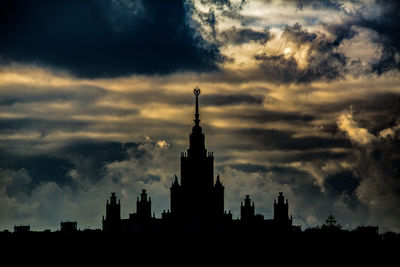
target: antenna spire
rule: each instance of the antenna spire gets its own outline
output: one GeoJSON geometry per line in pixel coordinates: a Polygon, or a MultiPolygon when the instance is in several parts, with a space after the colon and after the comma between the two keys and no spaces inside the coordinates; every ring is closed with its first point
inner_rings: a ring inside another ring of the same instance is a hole
{"type": "Polygon", "coordinates": [[[195,117],[195,121],[194,119],[195,125],[197,125],[198,127],[200,120],[199,121],[199,116],[198,99],[199,94],[200,96],[201,91],[199,87],[197,86],[196,86],[193,91],[193,92],[196,97],[196,104],[195,117]]]}

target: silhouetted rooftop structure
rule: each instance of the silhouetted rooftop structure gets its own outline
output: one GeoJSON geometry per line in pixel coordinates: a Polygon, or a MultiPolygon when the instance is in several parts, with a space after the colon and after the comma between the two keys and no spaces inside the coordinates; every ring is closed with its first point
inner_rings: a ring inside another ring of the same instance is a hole
{"type": "Polygon", "coordinates": [[[75,221],[65,221],[60,223],[60,231],[66,233],[76,232],[78,230],[77,227],[77,222],[75,221]]]}
{"type": "Polygon", "coordinates": [[[324,225],[322,225],[322,228],[329,230],[338,230],[342,228],[340,224],[338,224],[338,223],[334,216],[332,214],[328,216],[324,225]]]}
{"type": "Polygon", "coordinates": [[[21,225],[17,226],[14,226],[14,233],[25,233],[30,232],[30,225],[21,225]]]}

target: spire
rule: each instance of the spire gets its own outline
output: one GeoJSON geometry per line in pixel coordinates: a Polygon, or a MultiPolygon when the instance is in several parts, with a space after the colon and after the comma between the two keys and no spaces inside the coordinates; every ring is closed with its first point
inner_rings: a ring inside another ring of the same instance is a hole
{"type": "Polygon", "coordinates": [[[172,183],[171,189],[177,188],[181,187],[179,185],[178,178],[175,174],[175,178],[173,182],[172,183]]]}
{"type": "Polygon", "coordinates": [[[145,189],[142,189],[141,197],[141,201],[147,201],[147,194],[145,189]]]}
{"type": "Polygon", "coordinates": [[[201,92],[199,87],[197,86],[196,86],[193,91],[196,97],[196,104],[195,115],[195,119],[194,121],[196,126],[198,126],[200,121],[199,118],[199,113],[198,100],[198,96],[199,96],[201,92]]]}
{"type": "Polygon", "coordinates": [[[193,92],[196,98],[195,116],[194,120],[195,124],[192,128],[192,132],[190,135],[190,145],[188,151],[188,156],[191,157],[195,156],[196,157],[201,157],[206,156],[207,152],[205,148],[205,138],[200,125],[199,124],[200,121],[199,116],[198,97],[200,94],[200,90],[196,85],[196,88],[194,88],[193,92]]]}
{"type": "Polygon", "coordinates": [[[216,180],[215,187],[218,188],[222,188],[223,189],[224,188],[220,180],[220,176],[218,173],[216,180]]]}

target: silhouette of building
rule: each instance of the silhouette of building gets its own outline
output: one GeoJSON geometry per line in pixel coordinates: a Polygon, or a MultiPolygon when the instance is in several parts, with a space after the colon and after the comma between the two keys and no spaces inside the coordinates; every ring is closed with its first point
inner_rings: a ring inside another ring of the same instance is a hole
{"type": "Polygon", "coordinates": [[[285,197],[283,196],[283,192],[279,192],[278,198],[278,202],[274,201],[274,221],[277,226],[281,228],[285,228],[289,227],[289,229],[292,225],[292,217],[291,215],[289,219],[289,207],[288,200],[285,201],[285,197]]]}
{"type": "Polygon", "coordinates": [[[327,219],[326,218],[325,224],[323,224],[321,228],[326,230],[335,231],[340,230],[342,228],[340,224],[337,221],[335,217],[331,214],[330,214],[327,219]]]}
{"type": "Polygon", "coordinates": [[[25,233],[30,232],[30,225],[22,225],[16,226],[15,224],[14,229],[14,233],[25,233]]]}
{"type": "Polygon", "coordinates": [[[279,193],[278,202],[274,202],[274,220],[265,220],[263,215],[255,213],[255,207],[248,194],[241,206],[241,220],[233,220],[231,211],[224,211],[224,187],[218,174],[214,180],[214,157],[212,152],[208,152],[205,146],[205,135],[200,125],[199,102],[200,90],[197,86],[194,90],[195,101],[194,125],[189,136],[189,147],[186,152],[182,152],[180,158],[181,164],[180,179],[175,175],[170,188],[170,210],[163,211],[161,219],[151,216],[151,200],[147,195],[146,190],[143,190],[136,203],[136,213],[130,214],[128,219],[120,219],[120,203],[117,199],[115,193],[111,194],[110,200],[106,205],[106,217],[103,216],[103,231],[129,231],[136,232],[159,231],[200,232],[242,230],[250,229],[259,231],[288,230],[292,230],[292,221],[288,213],[289,209],[288,202],[284,197],[282,192],[279,193]]]}
{"type": "Polygon", "coordinates": [[[137,212],[130,214],[128,219],[122,220],[122,228],[126,231],[142,232],[146,232],[155,231],[156,224],[155,222],[156,218],[151,216],[151,198],[147,196],[146,190],[143,189],[139,199],[139,196],[136,202],[136,208],[137,212]]]}
{"type": "Polygon", "coordinates": [[[151,197],[147,198],[147,195],[146,190],[143,189],[141,194],[140,201],[138,196],[137,201],[137,217],[143,220],[146,220],[151,218],[151,197]]]}
{"type": "Polygon", "coordinates": [[[111,193],[110,201],[107,200],[106,209],[106,218],[103,217],[102,223],[104,232],[105,231],[119,231],[121,226],[121,219],[120,212],[121,208],[119,199],[117,204],[117,200],[116,195],[113,191],[113,193],[111,193]]]}
{"type": "Polygon", "coordinates": [[[209,229],[217,223],[221,223],[224,216],[224,187],[221,182],[219,175],[214,183],[214,157],[212,152],[207,152],[205,145],[205,136],[200,125],[198,98],[201,89],[195,88],[194,91],[196,103],[194,125],[189,136],[189,147],[186,152],[181,153],[181,181],[180,185],[176,175],[170,190],[170,194],[171,209],[170,214],[164,214],[164,217],[174,221],[175,224],[183,223],[186,230],[192,231],[209,229]]]}
{"type": "Polygon", "coordinates": [[[356,232],[361,234],[372,235],[377,235],[379,234],[379,230],[378,226],[358,226],[355,231],[356,232]]]}
{"type": "Polygon", "coordinates": [[[240,210],[241,214],[241,220],[244,221],[250,221],[254,220],[255,216],[255,209],[254,202],[251,203],[251,199],[250,199],[249,195],[245,195],[244,206],[242,201],[240,210]]]}
{"type": "Polygon", "coordinates": [[[61,222],[60,225],[60,231],[66,233],[68,233],[77,232],[78,228],[77,230],[77,223],[76,221],[72,222],[71,221],[67,221],[65,222],[61,222]]]}

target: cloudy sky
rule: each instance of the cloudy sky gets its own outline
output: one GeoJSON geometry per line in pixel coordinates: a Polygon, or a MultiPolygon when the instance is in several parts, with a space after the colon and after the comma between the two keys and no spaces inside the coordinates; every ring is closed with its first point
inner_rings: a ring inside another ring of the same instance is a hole
{"type": "Polygon", "coordinates": [[[80,228],[100,228],[107,198],[114,191],[121,200],[123,218],[136,210],[136,198],[142,188],[148,189],[156,216],[169,207],[169,188],[175,174],[180,175],[179,153],[186,150],[194,116],[193,88],[197,85],[201,88],[200,105],[201,124],[206,135],[206,147],[215,155],[215,174],[219,174],[225,186],[225,208],[238,217],[240,204],[247,193],[254,200],[257,212],[270,219],[273,215],[272,204],[279,191],[287,195],[295,222],[305,228],[320,225],[332,213],[345,228],[352,229],[360,225],[379,225],[381,231],[400,231],[400,6],[396,1],[368,0],[283,1],[275,0],[95,0],[25,1],[12,0],[3,2],[0,11],[0,230],[10,229],[17,224],[30,224],[32,230],[57,229],[61,220],[77,220],[80,228]]]}

